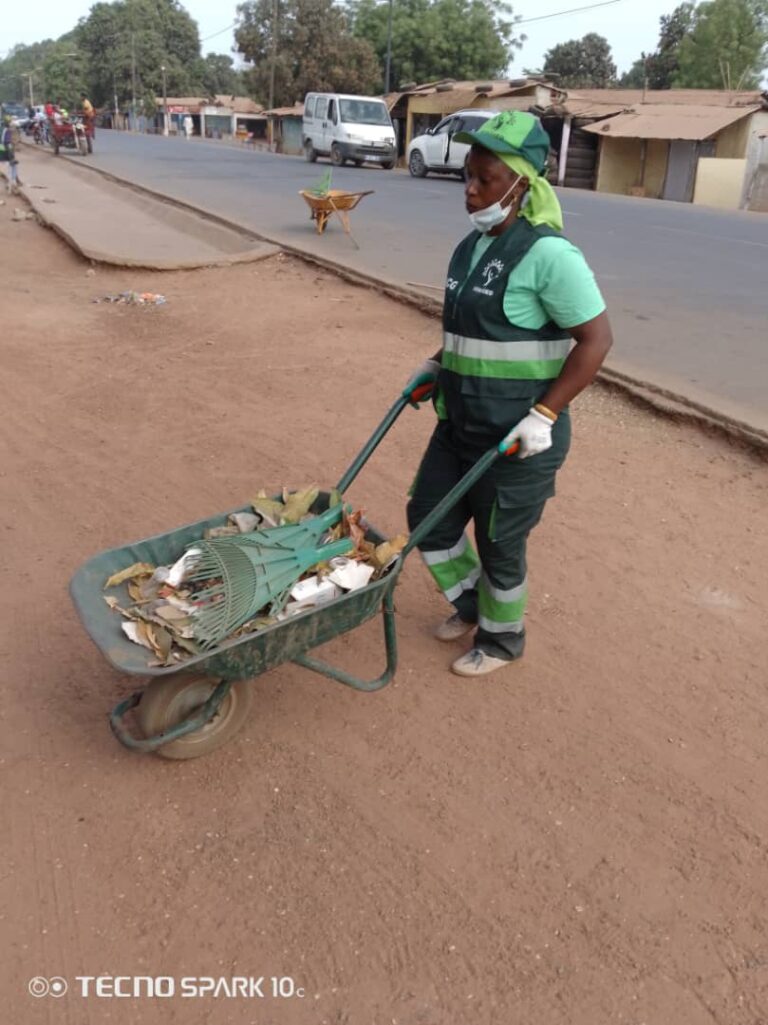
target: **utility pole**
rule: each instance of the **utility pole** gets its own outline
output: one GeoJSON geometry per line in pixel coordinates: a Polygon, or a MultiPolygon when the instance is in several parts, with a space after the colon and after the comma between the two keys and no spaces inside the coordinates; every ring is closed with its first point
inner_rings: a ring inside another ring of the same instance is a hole
{"type": "Polygon", "coordinates": [[[167,137],[169,134],[168,111],[166,77],[166,69],[165,65],[161,65],[163,92],[163,135],[167,137]]]}
{"type": "Polygon", "coordinates": [[[649,82],[648,73],[648,57],[645,55],[643,55],[643,69],[644,73],[642,101],[643,105],[646,101],[646,97],[648,89],[649,82]]]}
{"type": "Polygon", "coordinates": [[[113,90],[114,112],[113,130],[118,130],[118,121],[119,113],[117,89],[116,78],[116,72],[113,67],[113,90]]]}
{"type": "Polygon", "coordinates": [[[34,72],[28,72],[26,73],[22,73],[21,77],[26,77],[28,80],[29,97],[29,101],[30,107],[34,107],[34,99],[33,90],[32,79],[34,72]]]}
{"type": "Polygon", "coordinates": [[[275,93],[275,70],[277,50],[278,14],[278,0],[273,0],[271,35],[270,74],[268,109],[274,109],[275,93]]]}
{"type": "Polygon", "coordinates": [[[393,9],[393,0],[389,0],[388,7],[387,44],[386,57],[384,94],[390,93],[391,79],[391,65],[392,43],[393,9]]]}
{"type": "Polygon", "coordinates": [[[136,124],[136,36],[135,32],[131,32],[130,37],[130,111],[131,127],[135,132],[136,124]]]}

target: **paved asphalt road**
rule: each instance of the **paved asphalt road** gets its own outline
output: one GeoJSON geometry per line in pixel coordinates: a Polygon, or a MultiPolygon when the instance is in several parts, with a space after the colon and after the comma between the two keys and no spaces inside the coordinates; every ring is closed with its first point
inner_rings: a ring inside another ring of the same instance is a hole
{"type": "MultiPolygon", "coordinates": [[[[723,212],[692,206],[562,189],[560,196],[565,213],[565,234],[584,251],[604,291],[617,337],[611,364],[768,430],[768,215],[723,212]]],[[[441,285],[451,249],[468,228],[460,181],[452,178],[413,179],[405,173],[350,166],[333,171],[333,186],[353,190],[375,189],[352,215],[352,229],[361,247],[358,251],[333,222],[323,237],[316,236],[298,190],[316,183],[330,165],[324,162],[309,166],[302,159],[248,151],[227,144],[100,131],[92,164],[141,184],[209,208],[256,231],[393,280],[441,285]]]]}

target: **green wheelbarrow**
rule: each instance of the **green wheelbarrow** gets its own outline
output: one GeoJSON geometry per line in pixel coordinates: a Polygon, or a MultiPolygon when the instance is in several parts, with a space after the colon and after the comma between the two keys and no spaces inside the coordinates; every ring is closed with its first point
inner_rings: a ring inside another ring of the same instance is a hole
{"type": "MultiPolygon", "coordinates": [[[[498,449],[490,449],[437,505],[412,534],[397,561],[384,576],[355,591],[255,632],[227,641],[176,666],[148,667],[146,650],[131,642],[123,633],[120,619],[102,599],[104,581],[117,570],[139,561],[160,565],[173,563],[189,543],[199,540],[206,528],[224,525],[230,513],[248,511],[243,507],[122,547],[108,550],[88,560],[71,579],[70,594],[85,629],[107,660],[119,671],[151,678],[147,685],[118,704],[109,715],[112,731],[122,744],[135,751],[154,752],[170,759],[189,759],[209,753],[224,744],[242,724],[248,713],[252,696],[251,679],[288,661],[362,691],[376,691],[391,681],[397,667],[397,643],[393,593],[406,556],[500,456],[498,449]],[[372,681],[362,679],[307,654],[314,648],[373,618],[382,611],[386,669],[372,681]],[[135,736],[126,723],[127,714],[134,709],[142,737],[135,736]]],[[[336,486],[337,493],[344,494],[409,401],[407,393],[398,398],[336,486]]],[[[318,513],[328,508],[331,492],[321,492],[312,511],[318,513]]],[[[377,544],[386,539],[369,524],[365,538],[377,544]]]]}

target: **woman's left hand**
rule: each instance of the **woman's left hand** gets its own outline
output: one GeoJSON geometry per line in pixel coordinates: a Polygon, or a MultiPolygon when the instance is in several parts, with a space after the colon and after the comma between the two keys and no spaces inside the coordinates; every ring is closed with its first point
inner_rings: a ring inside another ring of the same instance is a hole
{"type": "Polygon", "coordinates": [[[518,449],[518,458],[523,459],[544,452],[552,446],[552,433],[553,421],[532,408],[529,412],[504,438],[499,444],[499,452],[505,455],[511,454],[513,450],[518,449]]]}

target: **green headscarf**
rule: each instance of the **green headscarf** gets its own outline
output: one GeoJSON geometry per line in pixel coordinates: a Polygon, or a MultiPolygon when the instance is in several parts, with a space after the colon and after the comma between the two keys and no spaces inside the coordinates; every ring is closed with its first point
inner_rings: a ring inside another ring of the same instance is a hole
{"type": "Polygon", "coordinates": [[[527,200],[520,210],[518,215],[526,218],[532,225],[544,224],[559,232],[563,228],[562,211],[554,190],[542,174],[546,168],[550,145],[548,136],[539,119],[530,113],[521,111],[506,111],[491,118],[483,124],[479,130],[472,132],[459,132],[453,137],[457,142],[483,146],[505,163],[514,173],[522,175],[529,180],[527,200]]]}
{"type": "Polygon", "coordinates": [[[533,166],[522,157],[507,154],[497,153],[497,157],[516,174],[526,177],[529,182],[529,189],[517,216],[526,218],[533,226],[544,224],[559,232],[563,229],[562,209],[555,193],[547,179],[538,174],[533,166]]]}

